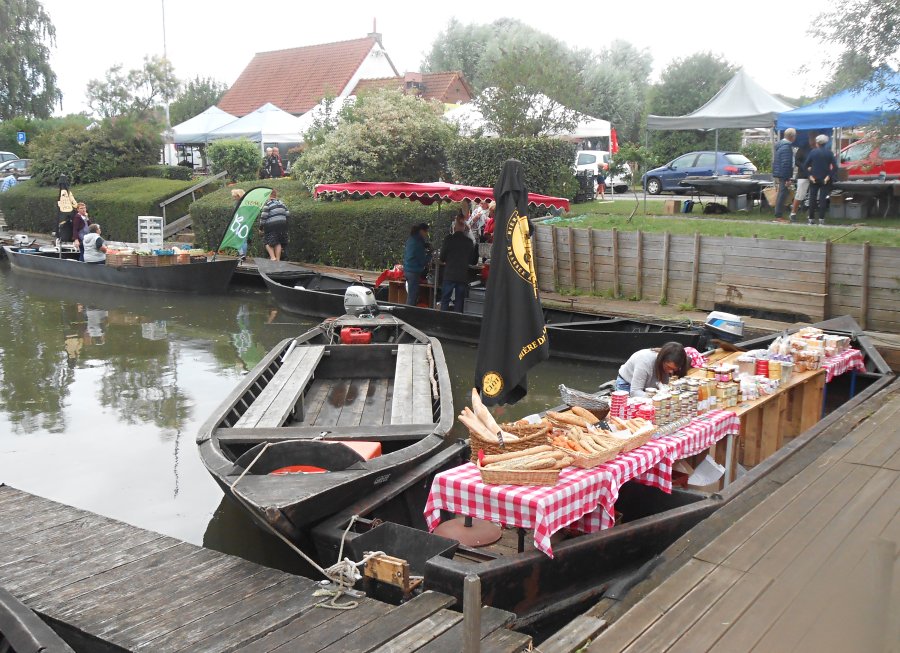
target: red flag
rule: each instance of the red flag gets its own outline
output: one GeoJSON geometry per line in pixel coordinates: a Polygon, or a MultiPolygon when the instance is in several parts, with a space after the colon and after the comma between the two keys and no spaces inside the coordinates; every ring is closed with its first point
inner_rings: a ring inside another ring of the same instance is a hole
{"type": "Polygon", "coordinates": [[[616,131],[615,129],[611,129],[610,140],[610,150],[611,154],[615,154],[618,152],[619,148],[616,131]]]}

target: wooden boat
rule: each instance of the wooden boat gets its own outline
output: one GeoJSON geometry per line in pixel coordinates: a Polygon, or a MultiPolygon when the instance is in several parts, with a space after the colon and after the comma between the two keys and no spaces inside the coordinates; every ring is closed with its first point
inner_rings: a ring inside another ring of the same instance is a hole
{"type": "Polygon", "coordinates": [[[432,454],[444,444],[444,436],[454,422],[449,375],[440,343],[389,314],[363,317],[346,316],[324,322],[296,338],[283,340],[235,388],[202,427],[197,440],[202,461],[225,492],[238,500],[260,525],[294,539],[300,538],[302,529],[340,510],[359,497],[373,492],[432,454]],[[372,335],[369,344],[341,344],[343,329],[372,335]],[[380,454],[370,458],[357,452],[361,448],[380,449],[380,454]]]}
{"type": "Polygon", "coordinates": [[[178,265],[168,265],[156,267],[98,265],[79,262],[77,252],[38,251],[27,248],[3,246],[13,273],[51,277],[68,281],[154,292],[178,292],[200,294],[220,293],[225,291],[237,265],[237,259],[178,265]]]}
{"type": "MultiPolygon", "coordinates": [[[[683,324],[659,322],[648,322],[616,317],[603,317],[591,314],[551,309],[544,309],[552,357],[620,364],[633,352],[646,347],[656,347],[672,340],[702,350],[706,345],[708,334],[704,329],[683,324]]],[[[275,279],[266,266],[260,265],[259,272],[281,310],[300,315],[321,317],[338,314],[343,310],[343,294],[348,286],[361,284],[358,279],[322,273],[299,267],[292,272],[282,264],[275,279]]],[[[478,343],[481,326],[481,311],[484,301],[485,287],[471,288],[464,313],[444,312],[435,309],[387,302],[387,288],[374,289],[379,306],[392,312],[414,327],[434,336],[472,343],[478,343]]]]}
{"type": "MultiPolygon", "coordinates": [[[[506,530],[497,545],[474,549],[428,532],[422,512],[434,474],[468,460],[468,451],[444,451],[388,485],[360,498],[313,528],[311,533],[321,564],[333,564],[341,540],[353,556],[372,549],[410,560],[411,569],[424,576],[424,587],[461,598],[466,575],[478,574],[484,603],[517,614],[516,627],[528,626],[607,596],[614,596],[641,580],[653,568],[661,553],[684,533],[753,486],[767,471],[798,450],[788,446],[716,494],[674,488],[672,495],[634,482],[622,485],[616,508],[622,515],[621,524],[607,530],[563,540],[553,545],[554,559],[530,548],[520,552],[515,529],[506,530]]],[[[893,381],[893,373],[855,322],[849,318],[840,318],[815,325],[830,332],[849,335],[865,356],[867,372],[858,374],[855,380],[848,375],[837,377],[828,387],[828,404],[834,418],[859,404],[893,381]],[[851,400],[849,388],[854,382],[856,393],[851,400]]],[[[768,346],[774,335],[739,343],[739,348],[750,349],[768,346]]]]}
{"type": "Polygon", "coordinates": [[[0,651],[7,653],[73,653],[73,649],[46,623],[28,607],[7,591],[0,586],[0,651]]]}

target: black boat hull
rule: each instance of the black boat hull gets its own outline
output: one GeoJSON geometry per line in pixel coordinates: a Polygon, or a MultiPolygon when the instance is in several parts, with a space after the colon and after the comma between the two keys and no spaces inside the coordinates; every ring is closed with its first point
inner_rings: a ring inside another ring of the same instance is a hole
{"type": "Polygon", "coordinates": [[[202,294],[222,293],[226,290],[237,265],[237,260],[226,260],[201,263],[152,267],[123,266],[119,267],[81,263],[70,255],[54,255],[18,252],[16,248],[4,247],[13,273],[54,278],[70,282],[83,283],[145,291],[202,294]]]}
{"type": "MultiPolygon", "coordinates": [[[[705,349],[708,334],[703,329],[674,324],[642,322],[625,318],[605,317],[588,314],[549,309],[545,313],[551,357],[614,364],[623,363],[634,351],[649,347],[657,347],[672,341],[701,350],[705,349]]],[[[356,282],[352,279],[312,272],[300,273],[290,282],[284,277],[274,280],[261,268],[260,273],[279,308],[293,314],[315,317],[325,317],[343,312],[343,290],[356,282]],[[306,287],[298,288],[312,282],[316,284],[316,290],[306,287]]],[[[429,308],[390,303],[376,293],[380,306],[416,328],[430,335],[451,340],[477,344],[482,322],[480,313],[444,312],[429,308]]]]}

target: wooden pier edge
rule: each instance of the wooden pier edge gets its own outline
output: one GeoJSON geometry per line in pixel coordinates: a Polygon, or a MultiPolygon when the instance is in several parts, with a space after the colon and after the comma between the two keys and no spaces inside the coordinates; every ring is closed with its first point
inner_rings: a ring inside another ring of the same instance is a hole
{"type": "MultiPolygon", "coordinates": [[[[828,416],[793,440],[775,454],[755,467],[719,494],[724,505],[672,544],[660,555],[656,565],[648,566],[649,572],[645,577],[637,578],[617,596],[602,598],[597,604],[550,636],[545,642],[549,653],[568,653],[580,650],[589,638],[574,642],[569,634],[583,630],[593,623],[597,628],[590,637],[597,635],[680,569],[720,534],[776,490],[797,475],[874,414],[895,394],[900,385],[894,376],[888,375],[879,380],[845,404],[847,411],[828,416]]],[[[544,642],[535,649],[545,652],[544,642]]]]}

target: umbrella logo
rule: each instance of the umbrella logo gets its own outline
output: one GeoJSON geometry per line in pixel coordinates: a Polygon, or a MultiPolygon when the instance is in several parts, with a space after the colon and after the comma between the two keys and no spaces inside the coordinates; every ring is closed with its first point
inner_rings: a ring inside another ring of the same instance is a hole
{"type": "Polygon", "coordinates": [[[514,210],[507,223],[507,257],[510,264],[520,278],[532,285],[534,296],[538,297],[537,280],[533,266],[533,259],[527,219],[521,216],[518,211],[514,210]]]}
{"type": "Polygon", "coordinates": [[[502,376],[498,373],[494,371],[490,371],[483,376],[482,385],[483,392],[490,397],[497,397],[502,390],[504,385],[502,376]]]}

